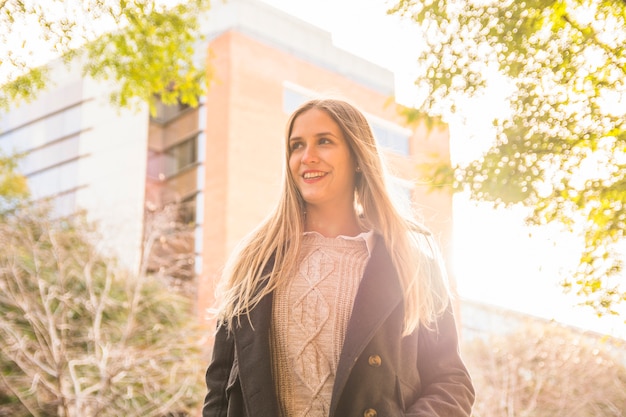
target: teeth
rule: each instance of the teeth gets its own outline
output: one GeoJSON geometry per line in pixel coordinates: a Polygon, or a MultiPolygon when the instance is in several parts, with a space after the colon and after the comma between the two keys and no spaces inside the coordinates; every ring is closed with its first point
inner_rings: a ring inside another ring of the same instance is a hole
{"type": "Polygon", "coordinates": [[[306,179],[318,178],[323,176],[326,174],[322,172],[308,172],[303,175],[303,177],[306,179]]]}

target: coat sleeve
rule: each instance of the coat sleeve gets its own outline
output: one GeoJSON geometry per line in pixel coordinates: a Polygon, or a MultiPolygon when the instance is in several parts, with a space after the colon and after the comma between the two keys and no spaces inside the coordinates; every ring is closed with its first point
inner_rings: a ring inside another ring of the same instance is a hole
{"type": "Polygon", "coordinates": [[[418,339],[418,368],[422,387],[421,394],[415,403],[408,407],[407,416],[434,417],[470,417],[475,394],[470,375],[459,354],[457,331],[451,307],[449,307],[436,323],[429,329],[420,325],[418,339]]]}
{"type": "Polygon", "coordinates": [[[228,400],[226,392],[235,356],[235,348],[234,339],[232,333],[228,331],[224,325],[219,325],[215,338],[211,362],[206,373],[206,385],[208,390],[202,410],[202,417],[226,417],[228,410],[228,400]]]}

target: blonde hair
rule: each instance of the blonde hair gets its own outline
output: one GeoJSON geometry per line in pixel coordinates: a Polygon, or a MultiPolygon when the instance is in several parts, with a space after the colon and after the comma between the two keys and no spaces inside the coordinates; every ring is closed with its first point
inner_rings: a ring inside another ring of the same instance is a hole
{"type": "MultiPolygon", "coordinates": [[[[449,300],[445,270],[431,234],[422,226],[412,219],[403,216],[393,203],[385,183],[386,172],[370,126],[363,114],[347,101],[332,99],[315,99],[302,104],[291,116],[287,124],[286,142],[288,142],[294,123],[298,116],[313,108],[325,111],[339,126],[361,171],[356,180],[355,193],[355,208],[359,213],[359,220],[364,230],[371,229],[381,235],[385,246],[389,252],[399,277],[404,297],[404,330],[406,335],[415,330],[420,323],[429,327],[446,308],[449,300]]],[[[243,315],[247,315],[261,299],[287,280],[296,266],[301,240],[304,230],[304,203],[289,169],[285,169],[283,191],[275,208],[268,218],[242,241],[227,263],[218,290],[218,319],[229,326],[243,315]]],[[[290,156],[289,146],[285,146],[286,167],[290,156]]]]}

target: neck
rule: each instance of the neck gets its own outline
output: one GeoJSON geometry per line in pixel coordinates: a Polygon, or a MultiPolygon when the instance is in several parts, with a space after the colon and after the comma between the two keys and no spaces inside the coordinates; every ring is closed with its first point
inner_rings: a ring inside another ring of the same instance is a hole
{"type": "Polygon", "coordinates": [[[351,236],[355,236],[362,232],[355,210],[351,207],[347,210],[323,210],[308,205],[307,209],[305,223],[305,231],[314,231],[319,233],[326,237],[336,237],[340,235],[351,236]]]}

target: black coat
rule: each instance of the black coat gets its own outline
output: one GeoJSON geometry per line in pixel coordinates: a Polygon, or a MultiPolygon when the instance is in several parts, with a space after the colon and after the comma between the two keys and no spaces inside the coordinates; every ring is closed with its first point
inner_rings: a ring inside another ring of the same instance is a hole
{"type": "MultiPolygon", "coordinates": [[[[366,267],[354,304],[336,374],[331,401],[329,417],[413,417],[424,416],[455,417],[470,416],[474,397],[474,391],[469,374],[458,353],[458,342],[454,319],[449,308],[431,331],[421,326],[410,335],[403,337],[403,299],[401,287],[390,257],[381,240],[379,240],[366,267]]],[[[206,374],[207,393],[203,409],[203,417],[276,417],[280,415],[272,373],[270,345],[270,323],[272,315],[272,297],[270,293],[255,307],[248,318],[244,317],[231,333],[222,326],[217,330],[212,359],[206,374]]]]}

